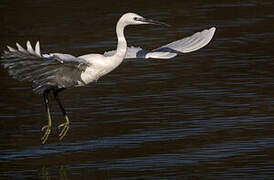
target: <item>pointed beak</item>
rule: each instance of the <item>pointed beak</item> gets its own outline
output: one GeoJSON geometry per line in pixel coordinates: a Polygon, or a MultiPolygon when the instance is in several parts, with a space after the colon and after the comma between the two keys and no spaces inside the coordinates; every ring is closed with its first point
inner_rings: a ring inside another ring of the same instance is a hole
{"type": "Polygon", "coordinates": [[[164,25],[165,26],[170,27],[170,25],[162,22],[156,21],[151,19],[143,18],[139,18],[138,21],[144,22],[148,24],[160,25],[164,25]]]}

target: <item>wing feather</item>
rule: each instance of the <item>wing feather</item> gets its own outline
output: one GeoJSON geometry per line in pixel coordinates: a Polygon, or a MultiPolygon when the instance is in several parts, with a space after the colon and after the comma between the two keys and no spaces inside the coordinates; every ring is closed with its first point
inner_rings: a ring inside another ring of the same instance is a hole
{"type": "Polygon", "coordinates": [[[40,48],[40,44],[38,40],[35,46],[35,53],[39,56],[41,56],[40,48]]]}
{"type": "Polygon", "coordinates": [[[168,51],[180,53],[186,53],[195,51],[207,45],[213,37],[214,34],[216,29],[217,28],[213,27],[208,30],[207,29],[202,31],[203,32],[198,32],[194,34],[191,36],[178,40],[163,46],[154,50],[155,52],[162,51],[168,51]]]}
{"type": "Polygon", "coordinates": [[[27,51],[31,54],[35,54],[35,52],[32,47],[30,41],[27,41],[26,45],[27,47],[27,51]]]}
{"type": "Polygon", "coordinates": [[[82,79],[76,79],[80,77],[79,76],[90,64],[84,60],[67,54],[55,53],[41,56],[40,47],[39,42],[36,43],[35,50],[32,47],[29,41],[27,41],[25,50],[20,44],[16,43],[17,49],[12,48],[8,46],[9,51],[5,51],[1,56],[1,61],[3,65],[7,70],[10,75],[15,79],[22,81],[28,81],[34,83],[34,91],[39,94],[43,93],[46,89],[51,87],[60,88],[66,88],[79,85],[79,81],[82,79]]]}
{"type": "MultiPolygon", "coordinates": [[[[172,42],[166,45],[160,47],[156,49],[149,51],[150,50],[145,50],[139,47],[128,47],[127,52],[125,59],[146,59],[150,58],[159,59],[169,59],[174,57],[178,55],[178,54],[192,52],[197,50],[207,45],[211,40],[212,39],[216,29],[215,27],[211,27],[213,28],[202,30],[204,31],[198,32],[197,32],[191,36],[172,42]]],[[[116,51],[114,49],[113,51],[109,51],[104,54],[105,56],[109,56],[114,55],[116,51]]]]}

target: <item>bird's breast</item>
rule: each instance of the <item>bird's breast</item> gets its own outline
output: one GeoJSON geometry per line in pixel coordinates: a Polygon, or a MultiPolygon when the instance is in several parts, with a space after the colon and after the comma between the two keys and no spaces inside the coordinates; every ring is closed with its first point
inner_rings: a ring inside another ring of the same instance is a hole
{"type": "Polygon", "coordinates": [[[91,64],[83,73],[82,71],[81,77],[82,81],[86,84],[90,83],[97,80],[101,77],[107,74],[116,68],[122,62],[123,58],[124,57],[118,57],[114,56],[110,57],[103,57],[105,56],[94,54],[96,55],[81,56],[85,59],[91,64]]]}
{"type": "Polygon", "coordinates": [[[82,81],[86,84],[88,84],[99,79],[99,78],[103,76],[109,72],[108,68],[102,68],[88,67],[83,73],[82,71],[81,77],[82,81]]]}

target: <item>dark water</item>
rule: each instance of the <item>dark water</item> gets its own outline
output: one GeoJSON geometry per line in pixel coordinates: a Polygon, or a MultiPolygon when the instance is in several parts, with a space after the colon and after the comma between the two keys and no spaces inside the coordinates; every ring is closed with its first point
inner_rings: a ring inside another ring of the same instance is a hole
{"type": "MultiPolygon", "coordinates": [[[[134,60],[126,61],[117,69],[97,82],[86,87],[66,90],[61,97],[72,122],[70,131],[61,143],[58,139],[58,128],[54,129],[46,144],[41,146],[40,139],[42,135],[40,129],[47,121],[42,98],[32,93],[29,83],[19,82],[10,78],[4,69],[0,68],[0,179],[151,179],[274,179],[274,48],[274,3],[270,1],[211,1],[206,3],[202,1],[94,1],[63,1],[43,0],[18,2],[2,0],[0,4],[0,51],[4,50],[6,45],[14,46],[15,42],[24,43],[29,39],[33,42],[40,40],[42,52],[61,52],[79,55],[115,49],[116,41],[114,26],[121,13],[132,11],[151,18],[169,23],[172,27],[147,26],[129,27],[126,32],[129,45],[140,46],[144,48],[151,49],[212,26],[217,28],[216,34],[210,44],[201,50],[169,60],[134,60]]],[[[52,104],[54,127],[64,121],[57,105],[52,104]]]]}

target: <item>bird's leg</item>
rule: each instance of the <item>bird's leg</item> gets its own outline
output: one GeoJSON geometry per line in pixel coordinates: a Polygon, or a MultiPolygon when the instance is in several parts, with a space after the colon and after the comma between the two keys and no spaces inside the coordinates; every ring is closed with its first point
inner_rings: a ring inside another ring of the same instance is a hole
{"type": "Polygon", "coordinates": [[[65,117],[66,122],[59,125],[58,127],[59,129],[62,128],[61,132],[59,134],[59,138],[60,136],[59,140],[62,140],[68,131],[69,130],[69,126],[70,122],[67,114],[58,96],[58,93],[61,91],[56,90],[58,91],[54,91],[54,97],[58,104],[62,112],[64,117],[65,117]]]}
{"type": "Polygon", "coordinates": [[[51,117],[49,105],[49,101],[48,97],[49,91],[45,91],[43,95],[44,99],[44,101],[48,117],[48,125],[43,126],[41,130],[43,131],[46,130],[44,134],[41,139],[43,145],[45,143],[48,138],[49,135],[51,131],[51,124],[52,126],[51,117]]]}

